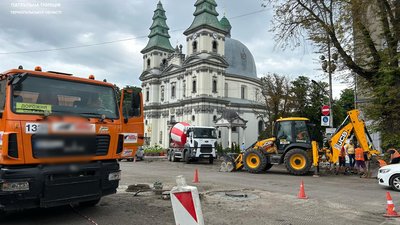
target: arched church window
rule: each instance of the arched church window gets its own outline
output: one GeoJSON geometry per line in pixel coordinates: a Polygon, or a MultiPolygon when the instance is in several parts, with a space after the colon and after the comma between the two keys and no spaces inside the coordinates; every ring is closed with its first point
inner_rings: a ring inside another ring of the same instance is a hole
{"type": "Polygon", "coordinates": [[[198,44],[197,41],[193,41],[192,45],[193,49],[193,53],[196,53],[197,51],[198,44]]]}
{"type": "Polygon", "coordinates": [[[197,83],[195,79],[192,84],[192,92],[195,93],[197,92],[197,83]]]}
{"type": "Polygon", "coordinates": [[[163,58],[162,63],[164,67],[167,63],[167,60],[165,59],[164,60],[163,58]]]}
{"type": "Polygon", "coordinates": [[[175,98],[176,94],[176,88],[174,84],[171,89],[171,98],[175,98]]]}
{"type": "Polygon", "coordinates": [[[212,51],[216,53],[218,49],[218,45],[217,41],[213,41],[212,44],[212,51]]]}
{"type": "Polygon", "coordinates": [[[183,81],[183,97],[186,97],[186,81],[183,81]]]}
{"type": "Polygon", "coordinates": [[[213,93],[217,93],[217,81],[215,78],[212,82],[212,91],[213,93]]]}
{"type": "Polygon", "coordinates": [[[147,59],[147,68],[150,68],[150,61],[151,63],[150,59],[147,59]]]}
{"type": "Polygon", "coordinates": [[[225,85],[224,92],[226,93],[224,93],[226,98],[227,96],[228,98],[228,83],[225,83],[225,85]]]}

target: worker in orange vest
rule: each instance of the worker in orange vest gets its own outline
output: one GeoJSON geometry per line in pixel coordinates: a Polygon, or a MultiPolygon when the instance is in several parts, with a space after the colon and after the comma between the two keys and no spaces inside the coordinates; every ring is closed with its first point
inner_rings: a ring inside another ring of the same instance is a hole
{"type": "Polygon", "coordinates": [[[356,166],[359,174],[361,175],[361,168],[363,169],[363,173],[367,173],[366,168],[364,156],[364,152],[360,145],[357,145],[357,148],[355,150],[355,154],[356,166]]]}
{"type": "Polygon", "coordinates": [[[387,152],[391,154],[391,159],[390,164],[396,164],[400,162],[400,154],[396,149],[392,148],[387,151],[387,152]]]}

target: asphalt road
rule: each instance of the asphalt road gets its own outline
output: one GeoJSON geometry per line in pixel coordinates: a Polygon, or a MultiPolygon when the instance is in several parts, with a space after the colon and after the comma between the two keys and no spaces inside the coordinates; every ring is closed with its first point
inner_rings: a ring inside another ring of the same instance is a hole
{"type": "Polygon", "coordinates": [[[388,219],[381,216],[385,213],[386,203],[385,195],[387,190],[391,193],[395,204],[400,208],[400,193],[394,192],[378,185],[376,179],[364,179],[356,176],[332,175],[315,178],[311,176],[294,176],[287,174],[283,167],[273,167],[269,172],[262,174],[251,174],[244,171],[231,173],[218,172],[219,165],[175,163],[166,161],[144,161],[135,163],[122,161],[121,166],[123,172],[119,190],[117,194],[103,198],[98,206],[89,208],[80,208],[62,207],[50,209],[38,209],[9,214],[1,220],[0,224],[104,224],[174,224],[173,216],[170,201],[166,201],[151,193],[140,193],[136,196],[132,193],[125,192],[126,187],[133,184],[142,183],[152,184],[157,181],[162,182],[166,190],[175,185],[175,177],[182,174],[190,184],[193,178],[194,169],[199,168],[200,184],[196,185],[201,193],[202,208],[206,224],[288,224],[400,224],[400,219],[388,219]],[[227,198],[223,192],[228,190],[239,190],[255,198],[241,199],[227,198]],[[305,188],[309,200],[301,200],[296,198],[301,180],[304,180],[305,188]]]}

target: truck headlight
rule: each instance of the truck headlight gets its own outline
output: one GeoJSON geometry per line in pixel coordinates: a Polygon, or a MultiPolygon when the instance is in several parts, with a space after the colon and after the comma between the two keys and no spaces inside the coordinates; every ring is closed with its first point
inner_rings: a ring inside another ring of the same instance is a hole
{"type": "Polygon", "coordinates": [[[379,173],[386,173],[390,172],[390,169],[381,169],[380,168],[379,173]]]}
{"type": "Polygon", "coordinates": [[[110,181],[120,180],[121,178],[121,172],[119,171],[117,172],[113,172],[109,174],[108,179],[110,181]]]}
{"type": "Polygon", "coordinates": [[[29,183],[28,181],[14,182],[6,182],[8,181],[1,183],[1,190],[5,192],[22,191],[29,191],[29,183]]]}

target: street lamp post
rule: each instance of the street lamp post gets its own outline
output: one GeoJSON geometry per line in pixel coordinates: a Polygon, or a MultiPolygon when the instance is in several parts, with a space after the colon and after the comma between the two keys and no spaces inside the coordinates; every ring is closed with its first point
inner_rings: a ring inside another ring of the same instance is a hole
{"type": "Polygon", "coordinates": [[[333,110],[332,105],[333,107],[332,83],[332,75],[336,69],[336,62],[338,59],[338,54],[336,53],[331,54],[331,50],[330,41],[328,41],[328,54],[327,58],[323,55],[320,56],[320,58],[322,66],[321,66],[324,72],[328,73],[329,81],[329,97],[330,117],[330,127],[333,127],[333,110]]]}

